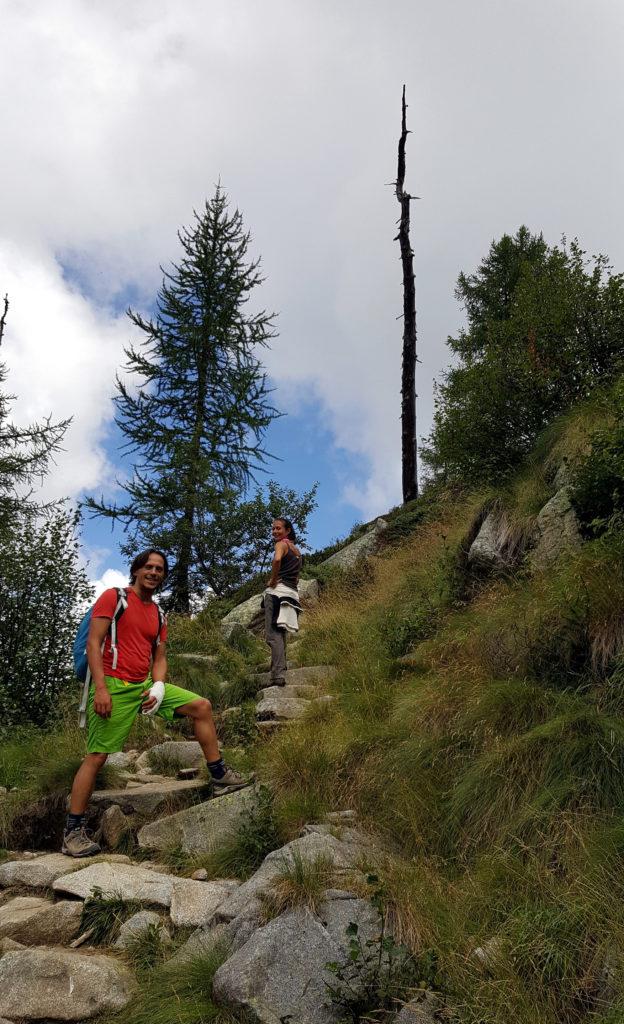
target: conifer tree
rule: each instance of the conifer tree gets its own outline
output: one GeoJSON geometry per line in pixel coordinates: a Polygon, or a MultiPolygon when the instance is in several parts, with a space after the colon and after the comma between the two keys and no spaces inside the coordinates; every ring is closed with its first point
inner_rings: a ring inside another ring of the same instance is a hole
{"type": "Polygon", "coordinates": [[[139,347],[126,349],[127,370],[143,379],[136,391],[117,378],[116,421],[126,438],[123,449],[135,457],[133,477],[122,485],[128,500],[122,506],[89,499],[85,505],[95,513],[122,522],[127,532],[126,554],[146,545],[160,546],[174,557],[169,582],[171,608],[188,613],[192,594],[200,594],[208,585],[197,557],[198,540],[219,506],[220,496],[227,491],[242,491],[266,457],[262,444],[265,429],[278,413],[269,402],[269,387],[256,351],[273,337],[272,314],[248,312],[246,305],[254,289],[262,282],[258,261],[248,260],[249,234],[244,231],[240,212],[231,213],[220,185],[191,228],[178,233],[183,256],[164,277],[158,296],[156,316],[150,320],[130,310],[129,317],[145,336],[139,347]]]}

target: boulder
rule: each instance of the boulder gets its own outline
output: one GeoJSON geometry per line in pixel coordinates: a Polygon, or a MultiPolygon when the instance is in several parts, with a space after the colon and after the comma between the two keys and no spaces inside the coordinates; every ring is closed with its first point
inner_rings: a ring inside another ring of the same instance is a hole
{"type": "Polygon", "coordinates": [[[132,783],[132,788],[95,791],[90,802],[103,809],[115,804],[125,813],[135,813],[146,818],[157,812],[162,813],[191,803],[201,796],[210,792],[211,784],[206,780],[196,780],[186,781],[173,779],[163,782],[151,782],[147,784],[132,783]]]}
{"type": "Polygon", "coordinates": [[[256,791],[252,786],[193,806],[175,814],[164,817],[143,826],[138,833],[138,843],[141,848],[161,850],[176,846],[186,853],[209,853],[218,847],[220,841],[229,836],[236,827],[242,814],[256,803],[256,791]]]}
{"type": "Polygon", "coordinates": [[[489,572],[506,568],[509,564],[502,541],[501,530],[501,513],[497,510],[492,510],[486,516],[475,539],[469,549],[468,554],[468,562],[471,567],[479,570],[489,572]]]}
{"type": "Polygon", "coordinates": [[[102,816],[100,824],[102,838],[106,846],[110,849],[115,849],[122,837],[128,832],[131,822],[118,805],[114,804],[105,810],[102,816]]]}
{"type": "Polygon", "coordinates": [[[161,940],[165,943],[170,942],[170,934],[159,915],[154,911],[144,910],[135,914],[122,924],[120,928],[118,937],[114,944],[115,948],[124,949],[128,948],[139,936],[151,926],[158,928],[161,940]]]}
{"type": "Polygon", "coordinates": [[[530,558],[533,568],[543,568],[558,558],[564,551],[580,547],[582,541],[577,516],[571,504],[569,487],[562,487],[539,512],[536,522],[536,542],[530,558]]]}
{"type": "Polygon", "coordinates": [[[249,628],[253,625],[260,622],[264,612],[262,608],[262,593],[255,595],[237,606],[228,613],[221,621],[222,627],[228,627],[237,625],[249,628]]]}
{"type": "Polygon", "coordinates": [[[302,717],[311,706],[310,701],[298,698],[276,697],[271,697],[259,701],[256,707],[256,715],[259,720],[290,720],[302,717]]]}
{"type": "Polygon", "coordinates": [[[298,908],[282,915],[255,931],[247,942],[218,969],[214,977],[213,994],[218,1001],[246,1010],[259,1022],[270,1024],[290,1017],[299,1024],[332,1024],[340,1019],[341,1011],[330,1005],[326,985],[333,977],[325,969],[326,962],[340,959],[340,949],[317,918],[305,909],[298,908]]]}
{"type": "Polygon", "coordinates": [[[234,890],[239,887],[236,881],[222,880],[207,882],[188,879],[179,879],[174,883],[171,901],[170,912],[171,921],[175,927],[195,927],[207,924],[213,919],[216,910],[234,890]]]}
{"type": "Polygon", "coordinates": [[[386,521],[379,518],[367,532],[320,563],[320,567],[347,569],[352,568],[360,560],[369,556],[377,550],[382,536],[388,525],[386,521]]]}
{"type": "Polygon", "coordinates": [[[188,741],[173,741],[157,744],[143,753],[137,763],[137,767],[141,770],[147,767],[151,768],[153,762],[158,764],[159,770],[163,766],[157,763],[162,762],[175,772],[180,768],[192,767],[203,763],[204,758],[201,746],[195,739],[188,741]]]}
{"type": "Polygon", "coordinates": [[[54,892],[63,892],[84,899],[91,895],[95,887],[105,893],[118,895],[124,900],[128,901],[132,900],[166,907],[170,906],[175,876],[159,873],[134,864],[122,865],[112,865],[104,863],[93,865],[55,880],[53,886],[54,892]]]}
{"type": "Polygon", "coordinates": [[[47,899],[36,897],[17,897],[0,907],[0,936],[10,938],[24,945],[63,945],[72,941],[79,933],[82,908],[82,904],[74,901],[62,901],[55,903],[47,899]]]}
{"type": "Polygon", "coordinates": [[[310,833],[304,835],[269,854],[255,873],[239,887],[219,907],[215,916],[217,920],[230,921],[249,911],[250,904],[254,913],[258,906],[253,902],[270,891],[277,876],[281,874],[286,866],[292,865],[296,855],[305,860],[313,860],[321,856],[329,859],[337,875],[341,875],[352,870],[361,853],[361,847],[341,841],[329,834],[310,833]]]}
{"type": "Polygon", "coordinates": [[[127,1005],[137,987],[130,970],[118,960],[106,955],[85,955],[73,950],[36,948],[6,952],[0,960],[0,1015],[21,1019],[84,1020],[103,1013],[120,1011],[127,1005]]]}
{"type": "Polygon", "coordinates": [[[127,752],[120,751],[109,754],[107,760],[107,766],[115,768],[123,771],[132,768],[136,762],[139,756],[138,750],[132,750],[127,752]]]}
{"type": "Polygon", "coordinates": [[[57,853],[42,856],[32,860],[22,860],[10,861],[0,865],[0,887],[7,887],[17,885],[22,885],[31,888],[47,888],[51,886],[54,880],[73,871],[84,869],[85,865],[90,865],[94,863],[130,863],[130,858],[125,855],[111,855],[77,859],[57,853]]]}
{"type": "Polygon", "coordinates": [[[319,582],[315,579],[300,579],[298,586],[298,591],[301,604],[305,607],[312,607],[319,601],[319,582]]]}

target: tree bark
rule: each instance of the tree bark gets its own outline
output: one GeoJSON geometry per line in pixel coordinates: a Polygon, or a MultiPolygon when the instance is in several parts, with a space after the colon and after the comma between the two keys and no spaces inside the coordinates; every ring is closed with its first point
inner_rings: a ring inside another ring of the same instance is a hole
{"type": "Polygon", "coordinates": [[[398,238],[400,247],[403,276],[403,321],[402,386],[401,394],[402,400],[402,491],[404,504],[418,497],[416,409],[415,373],[417,359],[416,344],[415,276],[413,269],[413,253],[410,242],[410,204],[412,196],[404,191],[405,169],[405,149],[408,132],[406,125],[405,85],[402,96],[402,128],[398,149],[398,165],[396,185],[396,196],[401,208],[398,238]]]}

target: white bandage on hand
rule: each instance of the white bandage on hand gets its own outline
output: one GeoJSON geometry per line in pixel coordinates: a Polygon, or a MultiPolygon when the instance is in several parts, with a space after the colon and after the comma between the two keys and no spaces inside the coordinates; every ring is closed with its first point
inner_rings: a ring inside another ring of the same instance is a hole
{"type": "Polygon", "coordinates": [[[155,681],[147,692],[145,700],[150,700],[148,699],[156,697],[156,703],[151,708],[147,709],[143,706],[142,711],[142,715],[150,715],[155,714],[162,702],[165,692],[165,684],[161,681],[155,681]]]}

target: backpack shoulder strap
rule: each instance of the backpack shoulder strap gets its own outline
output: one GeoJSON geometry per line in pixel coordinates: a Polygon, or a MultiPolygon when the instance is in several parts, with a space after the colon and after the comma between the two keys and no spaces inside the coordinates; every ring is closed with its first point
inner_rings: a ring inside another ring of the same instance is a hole
{"type": "Polygon", "coordinates": [[[117,603],[109,629],[110,641],[110,648],[112,656],[112,669],[116,669],[118,658],[117,627],[119,620],[127,608],[128,604],[127,593],[125,589],[121,588],[115,588],[117,595],[117,603]]]}

